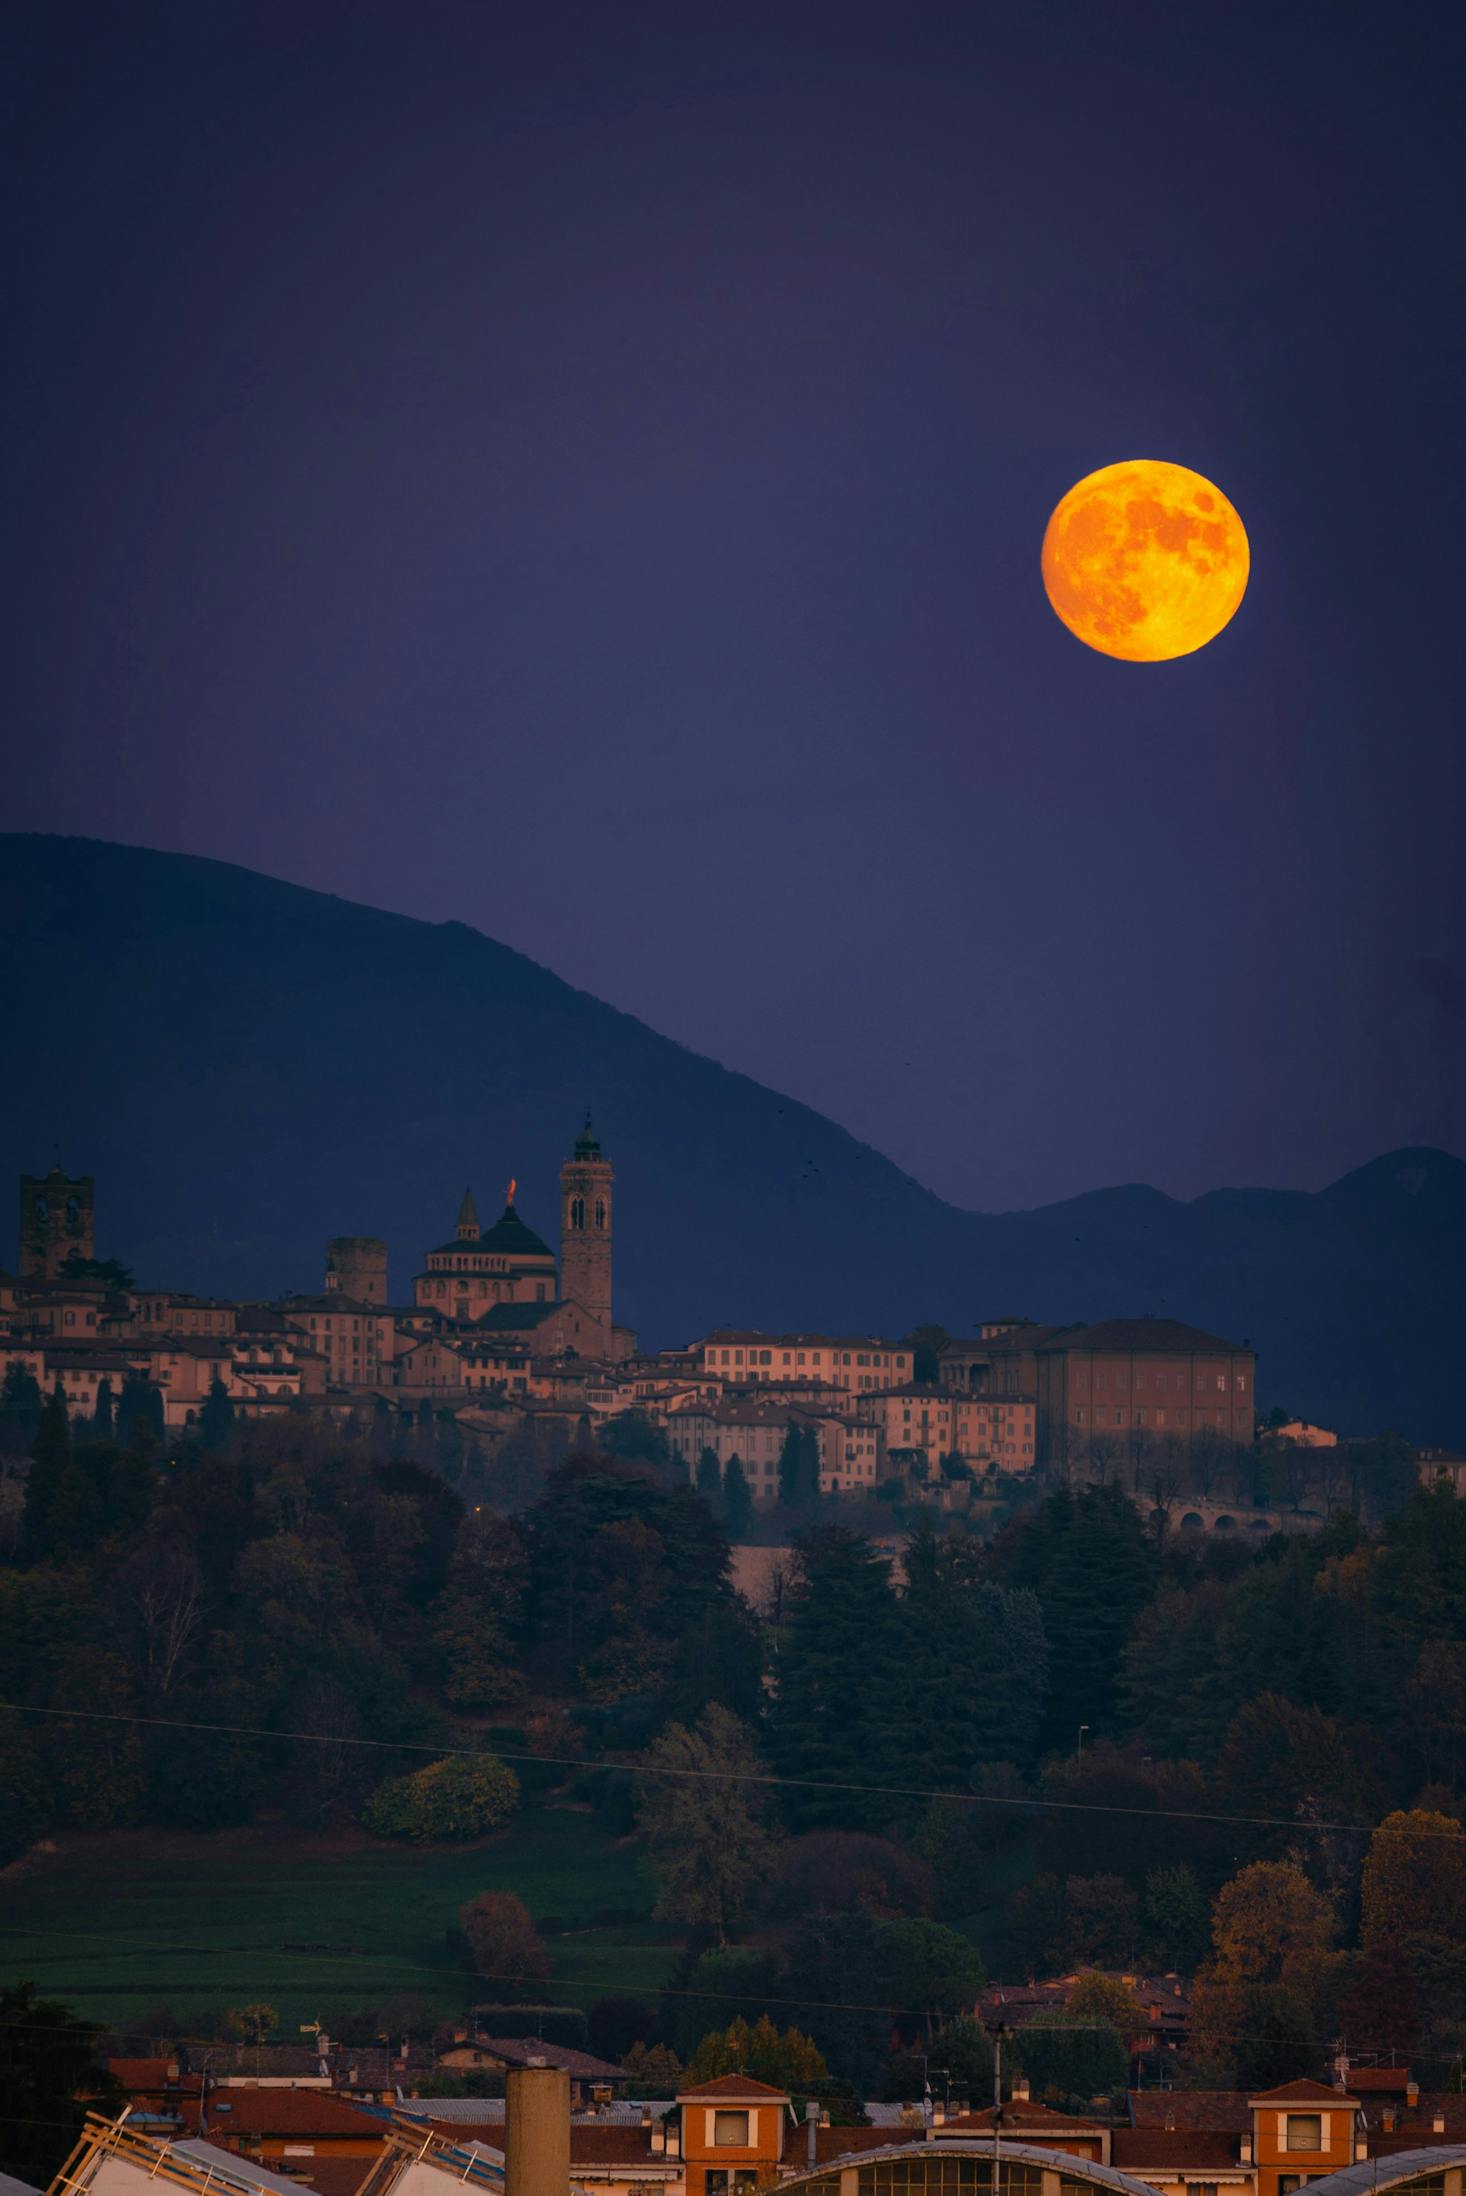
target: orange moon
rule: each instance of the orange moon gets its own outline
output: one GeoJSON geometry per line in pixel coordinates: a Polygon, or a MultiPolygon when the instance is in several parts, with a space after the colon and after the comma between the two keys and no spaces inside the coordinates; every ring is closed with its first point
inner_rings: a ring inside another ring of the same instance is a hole
{"type": "Polygon", "coordinates": [[[1053,611],[1077,638],[1100,653],[1133,662],[1159,662],[1192,653],[1213,640],[1235,614],[1247,586],[1251,561],[1247,536],[1237,512],[1221,491],[1197,472],[1167,461],[1141,459],[1110,465],[1083,477],[1059,502],[1046,528],[1041,559],[1044,585],[1053,611]]]}

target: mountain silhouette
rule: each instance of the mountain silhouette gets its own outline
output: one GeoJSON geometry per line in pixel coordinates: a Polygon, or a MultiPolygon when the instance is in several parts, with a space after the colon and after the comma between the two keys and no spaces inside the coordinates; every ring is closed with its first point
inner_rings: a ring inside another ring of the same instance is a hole
{"type": "Polygon", "coordinates": [[[1316,1194],[1227,1188],[1185,1202],[1141,1185],[1104,1189],[1032,1211],[987,1215],[957,1210],[823,1116],[673,1042],[469,927],[392,915],[215,861],[73,838],[0,834],[0,993],[10,1040],[3,1144],[11,1175],[61,1165],[97,1176],[98,1252],[123,1258],[145,1280],[206,1293],[262,1295],[319,1286],[328,1235],[381,1234],[391,1245],[393,1300],[407,1302],[423,1250],[449,1236],[466,1180],[488,1219],[510,1174],[519,1177],[518,1210],[549,1241],[558,1232],[556,1174],[588,1107],[616,1171],[616,1313],[654,1347],[693,1338],[714,1324],[898,1333],[928,1318],[961,1335],[998,1313],[1070,1321],[1153,1311],[1251,1342],[1260,1353],[1259,1397],[1353,1433],[1393,1426],[1419,1442],[1460,1443],[1466,1430],[1458,1367],[1466,1314],[1466,1164],[1433,1148],[1389,1153],[1316,1194]]]}

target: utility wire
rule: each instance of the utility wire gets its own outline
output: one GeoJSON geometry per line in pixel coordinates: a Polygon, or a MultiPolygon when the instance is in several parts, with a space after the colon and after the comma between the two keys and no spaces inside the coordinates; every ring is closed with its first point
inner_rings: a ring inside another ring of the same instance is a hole
{"type": "MultiPolygon", "coordinates": [[[[704,1769],[630,1761],[539,1754],[526,1749],[434,1745],[427,1742],[301,1732],[5,1701],[0,1701],[0,1710],[52,1718],[243,1737],[270,1742],[307,1743],[448,1758],[482,1759],[489,1754],[502,1760],[613,1773],[709,1782],[941,1801],[964,1805],[1179,1821],[1313,1833],[1368,1834],[1373,1826],[1366,1822],[1340,1822],[1043,1798],[990,1795],[942,1789],[782,1776],[767,1772],[704,1769]]],[[[1464,1842],[1466,1831],[1402,1830],[1400,1836],[1427,1842],[1464,1842]]]]}
{"type": "MultiPolygon", "coordinates": [[[[21,1924],[0,1924],[0,1934],[92,1943],[125,1944],[138,1951],[220,1959],[238,1954],[247,1958],[322,1959],[344,1965],[388,1955],[319,1954],[274,1946],[229,1946],[177,1943],[165,1938],[124,1932],[58,1931],[21,1924]]],[[[924,2019],[930,2008],[893,2004],[764,1995],[756,1990],[734,1991],[658,1988],[657,1996],[704,2002],[746,2004],[757,1998],[766,2007],[800,2008],[924,2019]]],[[[450,1964],[391,1960],[395,1970],[415,1974],[440,1974],[477,1982],[514,1982],[523,1978],[503,1971],[470,1970],[450,1964]]],[[[1088,2030],[1109,2016],[1100,2014],[1066,2023],[1043,2021],[1042,2033],[1088,2030]]],[[[1266,2043],[1276,2039],[1235,2030],[1208,2030],[1221,2041],[1266,2043]]],[[[551,1988],[597,1988],[597,1979],[560,1975],[549,1978],[551,1988]]],[[[227,1983],[193,1985],[182,1981],[174,1987],[196,1994],[201,1991],[221,1994],[240,1986],[227,1983]]],[[[1299,2037],[1299,2045],[1333,2049],[1338,2037],[1299,2037]]],[[[126,2021],[107,2023],[75,2023],[77,2029],[126,2031],[126,2021]]],[[[174,2038],[175,2043],[219,2044],[218,2037],[174,2038]]],[[[57,2027],[63,2025],[0,2022],[0,2026],[57,2027]]],[[[1376,2047],[1393,2051],[1407,2048],[1393,2044],[1376,2047]]],[[[1145,2003],[1137,1998],[1136,2004],[1144,2015],[1145,2003]]]]}

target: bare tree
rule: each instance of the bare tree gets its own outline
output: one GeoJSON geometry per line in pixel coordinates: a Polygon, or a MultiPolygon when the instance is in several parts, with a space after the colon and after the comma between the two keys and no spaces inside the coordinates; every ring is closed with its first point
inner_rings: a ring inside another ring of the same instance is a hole
{"type": "Polygon", "coordinates": [[[118,1573],[116,1588],[125,1624],[132,1636],[134,1660],[144,1695],[152,1701],[166,1698],[178,1680],[190,1650],[202,1627],[204,1612],[204,1582],[191,1545],[181,1533],[165,1530],[148,1536],[118,1573]]]}

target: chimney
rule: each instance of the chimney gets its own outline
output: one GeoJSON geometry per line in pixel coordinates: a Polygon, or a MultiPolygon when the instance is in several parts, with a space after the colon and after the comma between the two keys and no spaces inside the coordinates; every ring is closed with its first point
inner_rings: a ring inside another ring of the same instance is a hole
{"type": "Polygon", "coordinates": [[[1444,2113],[1438,2112],[1434,2116],[1432,2122],[1432,2131],[1437,2134],[1445,2134],[1446,2122],[1444,2113]]]}
{"type": "Polygon", "coordinates": [[[659,2118],[651,2122],[650,2131],[650,2149],[653,2156],[664,2154],[666,2149],[667,2130],[663,2121],[659,2118]]]}
{"type": "Polygon", "coordinates": [[[1239,2163],[1247,2167],[1252,2164],[1253,2140],[1251,2134],[1247,2133],[1239,2136],[1239,2163]]]}
{"type": "Polygon", "coordinates": [[[564,2070],[532,2060],[522,2067],[508,2069],[506,2077],[504,2196],[567,2196],[570,2179],[569,2150],[569,2076],[564,2070]]]}
{"type": "Polygon", "coordinates": [[[1011,2101],[1027,2103],[1030,2099],[1030,2086],[1028,2076],[1019,2073],[1014,2079],[1011,2086],[1011,2101]]]}
{"type": "Polygon", "coordinates": [[[1382,2127],[1384,2132],[1393,2132],[1396,2124],[1396,2115],[1395,2108],[1389,2104],[1382,2108],[1382,2127]]]}
{"type": "Polygon", "coordinates": [[[681,2154],[681,2124],[680,2115],[675,2115],[666,2127],[665,2151],[669,2158],[679,2158],[681,2154]]]}
{"type": "Polygon", "coordinates": [[[820,2124],[820,2109],[817,2101],[812,2099],[807,2102],[805,2111],[806,2125],[806,2156],[808,2169],[814,2170],[817,2162],[817,2131],[820,2124]]]}
{"type": "Polygon", "coordinates": [[[1413,2077],[1407,2080],[1405,2094],[1407,2106],[1412,2109],[1418,2105],[1420,2092],[1418,2083],[1413,2077]]]}

